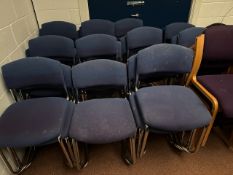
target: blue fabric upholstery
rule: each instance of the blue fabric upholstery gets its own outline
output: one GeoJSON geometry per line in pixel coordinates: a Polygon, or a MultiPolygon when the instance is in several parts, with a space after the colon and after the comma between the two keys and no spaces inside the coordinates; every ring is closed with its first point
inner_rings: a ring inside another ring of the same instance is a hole
{"type": "Polygon", "coordinates": [[[66,89],[66,85],[64,77],[63,70],[60,63],[57,61],[46,58],[39,57],[35,57],[33,58],[24,58],[7,64],[2,67],[3,76],[7,87],[10,89],[17,89],[30,88],[35,87],[33,88],[39,87],[43,88],[50,87],[61,88],[66,89]]]}
{"type": "Polygon", "coordinates": [[[192,28],[188,28],[182,31],[178,34],[177,40],[177,44],[187,47],[190,47],[194,45],[196,41],[196,37],[197,37],[202,34],[205,29],[206,28],[198,27],[190,27],[192,28]]]}
{"type": "Polygon", "coordinates": [[[177,44],[178,36],[179,35],[176,35],[171,38],[171,42],[169,43],[173,44],[177,44]]]}
{"type": "Polygon", "coordinates": [[[80,37],[81,37],[93,34],[105,34],[115,36],[115,27],[113,22],[108,20],[100,19],[90,19],[92,20],[85,21],[81,23],[80,33],[80,37]]]}
{"type": "Polygon", "coordinates": [[[121,41],[117,41],[116,44],[117,50],[116,59],[117,61],[121,61],[122,63],[123,59],[122,61],[123,54],[122,50],[121,41]]]}
{"type": "Polygon", "coordinates": [[[98,59],[100,60],[94,60],[85,62],[77,65],[72,68],[72,73],[73,83],[74,87],[79,89],[82,88],[88,88],[102,86],[112,86],[127,87],[127,74],[126,65],[122,63],[115,61],[103,59],[98,59]]]}
{"type": "Polygon", "coordinates": [[[204,104],[199,98],[191,89],[181,86],[173,86],[162,86],[143,88],[136,92],[136,98],[138,110],[140,110],[141,116],[146,125],[150,127],[158,130],[167,131],[181,131],[190,130],[208,125],[211,120],[211,115],[210,113],[204,104]]]}
{"type": "Polygon", "coordinates": [[[119,38],[119,40],[121,43],[121,51],[122,55],[125,55],[127,52],[127,45],[126,36],[119,38]]]}
{"type": "Polygon", "coordinates": [[[121,37],[125,36],[127,33],[128,32],[133,29],[139,27],[143,26],[143,21],[141,19],[129,18],[124,18],[126,19],[122,19],[115,22],[115,31],[116,37],[120,38],[121,37]]]}
{"type": "Polygon", "coordinates": [[[97,57],[101,58],[102,57],[106,58],[111,57],[117,57],[119,53],[117,53],[119,50],[119,45],[117,39],[113,36],[108,35],[104,34],[92,34],[94,35],[89,35],[76,40],[77,55],[79,59],[83,60],[84,59],[88,59],[97,57]]]}
{"type": "Polygon", "coordinates": [[[65,37],[52,35],[46,35],[48,36],[44,36],[38,37],[29,41],[29,52],[30,56],[38,56],[47,57],[55,59],[62,61],[68,61],[73,62],[75,58],[76,53],[76,49],[75,49],[73,40],[70,39],[65,37]]]}
{"type": "Polygon", "coordinates": [[[127,100],[118,98],[114,98],[110,99],[98,99],[90,100],[76,104],[74,115],[72,119],[70,129],[69,136],[78,140],[79,141],[92,144],[102,144],[115,142],[123,140],[132,137],[136,134],[136,127],[132,112],[129,104],[127,100]]]}
{"type": "Polygon", "coordinates": [[[165,27],[164,36],[165,42],[171,42],[173,36],[179,35],[178,34],[179,32],[185,29],[192,27],[194,27],[194,25],[188,23],[182,22],[175,22],[177,23],[172,23],[168,25],[165,27]]]}
{"type": "Polygon", "coordinates": [[[137,94],[133,92],[129,97],[129,102],[131,107],[131,111],[132,110],[135,121],[137,128],[145,129],[143,128],[145,128],[145,124],[141,116],[139,115],[141,115],[138,107],[137,102],[135,98],[135,94],[137,94]]]}
{"type": "Polygon", "coordinates": [[[74,110],[74,104],[62,98],[53,98],[42,98],[26,100],[18,102],[14,104],[7,108],[0,118],[0,147],[13,147],[17,148],[22,147],[38,146],[57,141],[58,135],[67,136],[68,129],[67,129],[71,119],[73,108],[74,110]]]}
{"type": "Polygon", "coordinates": [[[143,76],[158,73],[179,73],[181,74],[190,72],[192,67],[193,58],[194,54],[192,49],[177,45],[171,44],[157,44],[140,51],[139,52],[137,56],[137,60],[136,73],[139,76],[143,76]]]}
{"type": "Polygon", "coordinates": [[[77,38],[76,29],[76,25],[68,22],[62,21],[51,21],[53,22],[49,22],[42,24],[41,28],[39,32],[40,37],[41,36],[48,35],[54,35],[63,36],[71,39],[75,39],[77,38]]]}
{"type": "Polygon", "coordinates": [[[137,55],[134,55],[130,57],[127,61],[127,68],[128,78],[130,89],[133,89],[134,84],[133,83],[135,82],[136,76],[136,59],[137,55]]]}
{"type": "Polygon", "coordinates": [[[127,44],[128,50],[138,49],[140,48],[144,48],[155,44],[159,44],[162,43],[162,36],[163,38],[162,30],[158,28],[143,26],[144,27],[139,27],[132,30],[127,33],[127,44]]]}
{"type": "Polygon", "coordinates": [[[61,64],[63,71],[64,77],[66,84],[67,88],[72,88],[73,87],[72,82],[72,74],[71,67],[63,64],[61,64]]]}

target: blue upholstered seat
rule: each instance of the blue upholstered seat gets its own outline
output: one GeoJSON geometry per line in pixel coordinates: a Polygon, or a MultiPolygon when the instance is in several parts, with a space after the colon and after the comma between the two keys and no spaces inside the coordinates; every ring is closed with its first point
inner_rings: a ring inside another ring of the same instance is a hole
{"type": "Polygon", "coordinates": [[[169,133],[172,136],[175,134],[176,140],[172,137],[170,140],[172,144],[181,150],[184,150],[189,152],[193,152],[199,149],[202,137],[198,136],[199,140],[195,146],[194,151],[190,145],[194,144],[194,141],[189,143],[185,141],[176,134],[180,134],[181,131],[184,136],[186,131],[193,131],[188,133],[187,138],[194,137],[189,133],[193,133],[195,129],[200,128],[205,128],[211,121],[211,115],[205,105],[201,100],[190,88],[180,85],[157,85],[150,87],[145,87],[160,76],[164,76],[163,78],[179,75],[185,75],[191,72],[194,54],[192,49],[173,44],[157,44],[142,50],[138,52],[138,54],[129,59],[131,65],[128,64],[129,79],[135,80],[134,85],[136,91],[129,98],[131,106],[139,132],[139,141],[141,137],[143,138],[139,142],[139,147],[141,144],[140,157],[145,150],[145,144],[149,132],[169,133]],[[132,74],[136,74],[136,78],[133,78],[132,74]]]}
{"type": "Polygon", "coordinates": [[[152,128],[159,130],[166,131],[181,131],[190,130],[208,125],[211,119],[211,115],[205,105],[201,100],[191,89],[181,86],[159,86],[157,87],[151,87],[143,88],[136,92],[135,96],[137,107],[140,111],[143,120],[145,124],[152,128]]]}
{"type": "Polygon", "coordinates": [[[60,135],[65,137],[68,133],[68,129],[70,120],[72,115],[74,104],[62,98],[50,97],[46,98],[31,99],[22,101],[13,104],[5,110],[0,119],[0,147],[11,147],[18,148],[23,147],[38,146],[43,145],[49,143],[54,143],[60,135]]]}
{"type": "Polygon", "coordinates": [[[136,132],[136,127],[132,112],[131,111],[130,106],[127,100],[118,98],[113,98],[111,99],[98,99],[90,100],[83,102],[77,104],[71,123],[69,134],[70,137],[82,142],[93,144],[99,144],[110,143],[120,141],[134,136],[136,132]]]}

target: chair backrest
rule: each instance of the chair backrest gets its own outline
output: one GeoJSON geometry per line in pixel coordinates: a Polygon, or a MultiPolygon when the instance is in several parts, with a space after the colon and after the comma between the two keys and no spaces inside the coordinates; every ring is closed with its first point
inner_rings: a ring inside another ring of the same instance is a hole
{"type": "Polygon", "coordinates": [[[46,57],[58,60],[64,62],[74,62],[75,57],[76,55],[76,51],[73,40],[70,39],[65,37],[60,36],[48,35],[46,36],[44,36],[38,37],[29,41],[29,55],[32,57],[37,56],[46,57]]]}
{"type": "Polygon", "coordinates": [[[227,25],[216,25],[206,29],[204,32],[205,36],[204,45],[203,55],[201,67],[201,71],[203,71],[203,74],[211,74],[222,73],[223,71],[227,71],[227,68],[233,64],[233,48],[232,50],[233,42],[233,26],[227,25]]]}
{"type": "Polygon", "coordinates": [[[138,27],[142,27],[143,25],[143,21],[141,19],[129,18],[124,18],[126,19],[122,19],[115,22],[115,34],[117,38],[119,38],[125,36],[127,33],[128,32],[133,29],[138,27]]]}
{"type": "Polygon", "coordinates": [[[25,98],[27,93],[31,97],[35,95],[39,97],[48,96],[57,96],[54,94],[58,94],[64,97],[68,96],[67,95],[67,89],[64,72],[62,65],[57,61],[46,58],[40,57],[27,57],[7,64],[2,67],[3,77],[5,81],[6,87],[11,90],[17,91],[21,91],[25,98]]]}
{"type": "Polygon", "coordinates": [[[214,27],[214,26],[225,25],[223,26],[227,25],[223,23],[213,23],[205,27],[207,28],[214,27]]]}
{"type": "Polygon", "coordinates": [[[54,35],[63,36],[74,40],[75,39],[77,38],[77,32],[76,25],[68,22],[62,21],[51,21],[53,22],[49,22],[42,24],[41,28],[39,32],[40,37],[41,36],[48,35],[54,35]]]}
{"type": "Polygon", "coordinates": [[[90,19],[92,20],[85,21],[81,23],[80,32],[80,37],[82,37],[93,34],[105,34],[115,36],[115,27],[113,22],[108,20],[102,19],[90,19]]]}
{"type": "Polygon", "coordinates": [[[188,28],[180,32],[177,37],[177,44],[187,47],[191,47],[195,44],[196,38],[197,37],[203,33],[205,29],[206,28],[200,27],[190,27],[192,28],[188,28]]]}
{"type": "Polygon", "coordinates": [[[118,55],[121,50],[121,48],[120,44],[117,40],[116,37],[104,34],[92,34],[94,35],[89,35],[81,38],[75,41],[77,52],[77,56],[80,60],[80,61],[96,59],[100,58],[101,59],[103,58],[116,60],[118,55]]]}
{"type": "Polygon", "coordinates": [[[171,41],[174,41],[172,42],[173,44],[175,42],[176,38],[176,37],[178,34],[180,32],[185,29],[192,27],[194,27],[194,25],[188,23],[182,22],[175,22],[177,23],[172,23],[167,25],[166,27],[165,25],[164,37],[164,41],[168,43],[171,43],[171,41]]]}
{"type": "Polygon", "coordinates": [[[138,51],[149,46],[162,43],[162,41],[163,33],[161,29],[152,27],[142,26],[144,27],[139,27],[132,30],[128,32],[126,36],[127,40],[127,49],[129,53],[129,55],[135,54],[138,51]]]}
{"type": "Polygon", "coordinates": [[[75,89],[91,89],[100,87],[104,87],[116,89],[126,89],[127,87],[127,72],[126,65],[122,63],[116,61],[103,59],[98,59],[100,60],[93,60],[78,64],[72,68],[72,74],[73,84],[75,89]]]}
{"type": "Polygon", "coordinates": [[[181,74],[185,74],[190,72],[192,68],[192,66],[194,54],[192,49],[177,45],[171,44],[157,44],[140,51],[139,52],[136,59],[136,86],[140,80],[150,78],[155,78],[158,76],[172,74],[170,75],[181,74]]]}

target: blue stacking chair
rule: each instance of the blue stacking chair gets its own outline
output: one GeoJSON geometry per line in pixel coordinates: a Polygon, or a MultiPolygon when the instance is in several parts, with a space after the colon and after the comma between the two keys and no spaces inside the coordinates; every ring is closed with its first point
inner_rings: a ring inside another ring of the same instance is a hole
{"type": "Polygon", "coordinates": [[[142,27],[143,25],[143,21],[141,19],[131,18],[124,18],[126,19],[122,19],[115,22],[115,36],[118,38],[120,38],[126,35],[127,33],[128,32],[133,29],[138,27],[142,27]]]}
{"type": "Polygon", "coordinates": [[[136,28],[144,26],[143,25],[143,21],[140,19],[130,18],[126,18],[124,19],[123,19],[116,21],[115,26],[115,35],[121,43],[122,51],[122,55],[125,57],[127,57],[127,45],[126,36],[129,31],[136,28]]]}
{"type": "Polygon", "coordinates": [[[42,57],[46,57],[57,60],[65,64],[71,65],[75,64],[76,60],[75,61],[76,55],[76,51],[74,43],[74,41],[68,38],[62,36],[48,35],[47,36],[43,36],[35,38],[29,41],[29,50],[28,48],[29,56],[32,57],[38,56],[42,57]]]}
{"type": "Polygon", "coordinates": [[[87,147],[84,145],[84,153],[80,152],[82,145],[93,144],[103,144],[122,141],[123,158],[130,164],[134,164],[136,160],[135,145],[136,126],[132,112],[128,101],[125,97],[127,92],[127,73],[125,64],[115,61],[102,59],[85,62],[77,65],[72,68],[73,85],[77,92],[76,105],[69,131],[69,137],[68,141],[64,139],[60,142],[65,151],[64,150],[65,155],[69,155],[68,162],[73,162],[73,167],[82,168],[88,163],[88,154],[87,147]],[[112,90],[118,92],[122,92],[114,98],[112,95],[99,97],[90,97],[90,90],[112,90]]]}
{"type": "Polygon", "coordinates": [[[138,147],[138,156],[142,156],[145,150],[147,140],[149,132],[164,133],[169,134],[170,138],[169,140],[172,145],[181,150],[188,152],[196,152],[200,147],[207,127],[211,120],[211,115],[207,108],[200,98],[188,87],[190,82],[194,54],[192,49],[177,45],[169,44],[158,44],[142,50],[136,55],[135,80],[135,87],[136,91],[130,97],[130,103],[136,119],[138,128],[139,128],[138,133],[139,142],[138,147]],[[189,75],[185,82],[185,85],[161,85],[148,87],[148,83],[155,80],[162,75],[167,76],[178,75],[176,74],[189,75]]]}
{"type": "Polygon", "coordinates": [[[41,29],[39,31],[39,36],[50,35],[52,35],[63,36],[71,39],[74,40],[77,38],[77,31],[76,26],[75,24],[63,21],[53,21],[45,23],[44,22],[41,26],[41,29]]]}
{"type": "Polygon", "coordinates": [[[19,174],[23,171],[30,166],[36,147],[44,146],[49,144],[56,143],[60,137],[66,137],[68,133],[69,125],[72,115],[74,107],[74,104],[70,102],[63,98],[53,97],[47,97],[45,98],[29,99],[15,103],[9,106],[4,112],[0,118],[0,154],[5,163],[11,172],[15,174],[19,174]],[[15,150],[20,148],[26,148],[25,153],[22,160],[15,150]],[[9,156],[5,156],[7,152],[12,160],[13,161],[9,161],[9,156]]]}
{"type": "Polygon", "coordinates": [[[121,61],[121,45],[114,36],[112,36],[104,34],[92,34],[94,35],[89,35],[81,38],[75,41],[77,52],[77,56],[80,62],[96,59],[109,59],[121,61]]]}
{"type": "Polygon", "coordinates": [[[205,28],[201,27],[190,27],[192,28],[188,28],[180,32],[177,37],[177,44],[187,47],[193,47],[195,45],[196,39],[199,36],[204,32],[205,28]]]}
{"type": "Polygon", "coordinates": [[[82,22],[81,25],[79,32],[81,34],[78,36],[83,37],[88,35],[97,34],[105,34],[113,36],[115,36],[115,26],[113,22],[108,20],[102,19],[90,19],[90,20],[82,22]]]}
{"type": "Polygon", "coordinates": [[[174,22],[176,23],[167,24],[169,25],[165,26],[164,33],[164,42],[169,43],[173,43],[174,45],[177,41],[177,37],[178,33],[185,29],[192,27],[196,27],[193,25],[188,23],[182,22],[174,22]]]}
{"type": "Polygon", "coordinates": [[[55,96],[56,97],[72,98],[72,93],[71,68],[65,65],[63,65],[59,62],[48,58],[36,57],[23,58],[7,64],[2,67],[3,77],[5,81],[6,86],[12,93],[12,94],[17,101],[30,98],[47,97],[55,96]]]}
{"type": "Polygon", "coordinates": [[[126,36],[127,46],[127,57],[128,57],[136,53],[140,50],[153,45],[162,43],[163,39],[163,33],[161,29],[152,27],[142,26],[144,27],[139,27],[132,30],[128,32],[126,36]]]}

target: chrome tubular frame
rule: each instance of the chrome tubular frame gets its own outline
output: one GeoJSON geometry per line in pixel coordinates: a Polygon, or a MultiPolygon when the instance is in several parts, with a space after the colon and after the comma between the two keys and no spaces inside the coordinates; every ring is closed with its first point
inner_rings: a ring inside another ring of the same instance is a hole
{"type": "Polygon", "coordinates": [[[137,153],[139,158],[143,158],[141,157],[145,154],[146,150],[146,146],[149,134],[149,128],[146,124],[145,129],[143,129],[139,136],[139,138],[140,138],[142,139],[138,140],[138,148],[137,153]]]}
{"type": "Polygon", "coordinates": [[[74,139],[69,138],[61,139],[59,136],[58,140],[64,154],[66,159],[66,164],[71,168],[76,168],[79,170],[87,166],[88,162],[88,154],[87,145],[85,144],[82,145],[84,150],[85,151],[80,152],[80,150],[81,144],[79,143],[74,139]]]}
{"type": "Polygon", "coordinates": [[[189,153],[193,153],[197,152],[200,148],[203,140],[207,130],[207,128],[206,127],[195,129],[191,131],[184,131],[176,133],[171,133],[169,138],[169,142],[176,148],[182,151],[188,152],[189,153]]]}
{"type": "Polygon", "coordinates": [[[136,163],[136,157],[137,159],[136,150],[136,136],[134,136],[126,140],[122,141],[122,146],[121,150],[122,154],[122,159],[124,160],[127,165],[132,165],[136,163]]]}
{"type": "Polygon", "coordinates": [[[29,167],[31,164],[33,157],[35,153],[35,147],[30,147],[26,149],[23,157],[22,160],[19,157],[16,152],[14,148],[12,148],[8,147],[4,149],[0,149],[0,154],[3,160],[7,167],[10,171],[11,173],[15,174],[19,174],[29,167]],[[12,163],[9,161],[7,157],[8,157],[12,159],[12,163]],[[8,155],[5,154],[7,153],[8,155]]]}

